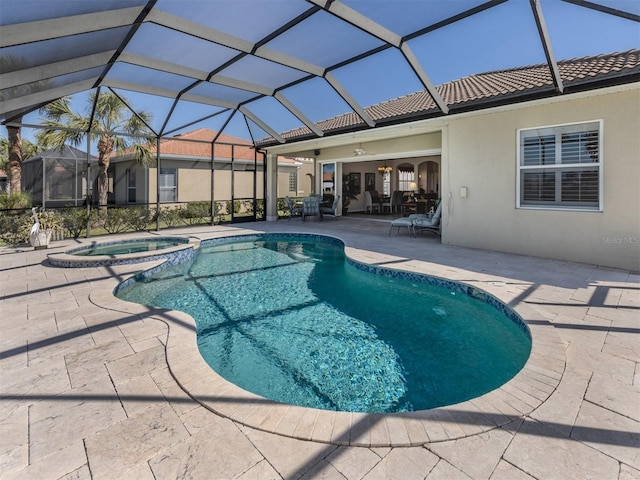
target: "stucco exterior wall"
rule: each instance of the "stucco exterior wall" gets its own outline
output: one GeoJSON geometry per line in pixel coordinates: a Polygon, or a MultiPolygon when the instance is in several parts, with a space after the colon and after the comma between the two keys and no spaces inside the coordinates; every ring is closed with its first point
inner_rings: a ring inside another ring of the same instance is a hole
{"type": "MultiPolygon", "coordinates": [[[[175,160],[162,160],[161,168],[177,168],[177,202],[182,203],[197,201],[209,201],[211,193],[211,178],[210,163],[201,161],[175,160]]],[[[127,180],[126,170],[130,168],[137,168],[136,185],[136,203],[147,203],[154,204],[156,200],[157,169],[137,167],[134,161],[121,161],[114,164],[115,170],[115,200],[117,204],[126,204],[128,199],[127,180]]],[[[215,199],[225,201],[231,199],[231,170],[228,164],[216,165],[217,168],[214,175],[215,199]]],[[[235,170],[235,198],[253,198],[253,171],[235,170]]],[[[296,193],[288,193],[289,179],[289,171],[294,171],[298,167],[280,167],[278,178],[279,185],[283,186],[284,195],[296,195],[296,193]]],[[[314,167],[310,164],[300,167],[300,183],[306,182],[307,188],[300,189],[298,194],[303,195],[311,193],[309,187],[312,183],[304,177],[305,172],[312,173],[314,167]]],[[[256,198],[262,199],[263,172],[258,171],[256,177],[256,198]]]]}
{"type": "Polygon", "coordinates": [[[523,105],[509,110],[451,119],[443,135],[443,149],[446,153],[442,166],[444,208],[442,241],[449,244],[590,263],[640,271],[640,88],[560,101],[548,104],[532,106],[523,105]],[[516,209],[517,129],[590,121],[603,120],[603,198],[602,211],[569,211],[516,209]],[[462,198],[460,192],[461,187],[467,187],[467,198],[462,198]]]}
{"type": "Polygon", "coordinates": [[[281,198],[288,196],[307,196],[313,193],[314,181],[313,161],[302,161],[300,167],[280,167],[278,175],[277,196],[281,198]],[[297,190],[290,190],[289,176],[291,172],[295,172],[297,176],[297,190]]]}
{"type": "MultiPolygon", "coordinates": [[[[177,168],[177,201],[181,203],[199,201],[209,201],[211,194],[211,177],[210,164],[205,162],[163,161],[161,167],[166,168],[177,168]]],[[[231,171],[227,165],[214,171],[214,194],[216,200],[231,200],[231,171]]],[[[235,171],[235,178],[236,198],[253,197],[253,171],[235,171]]],[[[149,168],[149,181],[150,203],[155,202],[157,178],[155,168],[149,168]]],[[[257,178],[258,186],[262,185],[262,173],[258,172],[257,178]]],[[[262,190],[260,186],[257,190],[257,198],[261,198],[262,190]]]]}

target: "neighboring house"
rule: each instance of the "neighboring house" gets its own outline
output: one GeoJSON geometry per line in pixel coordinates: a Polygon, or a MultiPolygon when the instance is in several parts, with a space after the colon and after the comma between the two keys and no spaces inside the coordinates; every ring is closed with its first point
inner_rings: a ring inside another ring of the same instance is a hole
{"type": "Polygon", "coordinates": [[[65,145],[62,149],[50,149],[24,161],[22,165],[21,183],[22,191],[29,193],[34,205],[55,207],[83,205],[88,192],[88,186],[94,182],[97,174],[97,157],[70,146],[65,145]],[[87,183],[88,170],[92,181],[87,183]]]}
{"type": "MultiPolygon", "coordinates": [[[[211,180],[213,176],[213,193],[215,201],[227,201],[233,199],[252,199],[255,193],[257,199],[264,199],[264,165],[262,152],[256,153],[250,143],[242,139],[203,128],[160,140],[160,202],[165,204],[210,201],[212,193],[211,180]],[[212,154],[214,158],[214,168],[212,173],[211,162],[212,154]],[[212,142],[215,137],[215,143],[212,150],[212,142]]],[[[114,176],[115,204],[156,204],[158,171],[155,167],[145,168],[137,165],[131,154],[126,154],[112,157],[111,164],[114,176]]],[[[313,176],[313,160],[281,156],[277,158],[278,168],[278,197],[306,195],[312,194],[313,182],[308,178],[313,176]]]]}
{"type": "MultiPolygon", "coordinates": [[[[473,75],[436,88],[450,108],[449,114],[437,116],[435,102],[423,91],[366,108],[378,124],[389,125],[363,131],[311,139],[306,127],[282,135],[289,141],[303,141],[284,145],[263,144],[270,155],[292,155],[316,151],[317,172],[335,171],[337,180],[345,173],[374,174],[376,189],[382,192],[385,180],[391,190],[409,190],[412,181],[427,192],[434,191],[443,199],[441,239],[446,244],[561,259],[640,271],[640,56],[639,50],[557,62],[565,90],[561,96],[555,89],[549,68],[545,64],[473,75]],[[394,125],[394,121],[415,116],[424,118],[410,123],[394,125]],[[377,174],[384,165],[392,167],[391,174],[377,174]]],[[[318,123],[324,132],[363,122],[353,113],[318,123]]],[[[351,203],[349,211],[363,208],[362,196],[351,203]]],[[[575,273],[558,272],[559,286],[575,273]]]]}

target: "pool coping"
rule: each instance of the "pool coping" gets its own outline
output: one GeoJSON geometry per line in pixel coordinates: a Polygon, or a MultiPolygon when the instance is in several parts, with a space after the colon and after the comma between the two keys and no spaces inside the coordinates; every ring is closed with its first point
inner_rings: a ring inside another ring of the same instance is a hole
{"type": "MultiPolygon", "coordinates": [[[[413,446],[458,439],[483,433],[529,415],[543,404],[558,387],[565,370],[565,346],[559,337],[530,305],[521,303],[509,306],[528,327],[532,341],[531,353],[523,368],[510,380],[498,388],[476,398],[449,406],[411,412],[380,414],[330,411],[284,404],[248,392],[222,378],[208,365],[198,351],[196,336],[196,323],[192,317],[183,312],[163,309],[155,309],[117,299],[112,292],[93,291],[90,299],[98,306],[161,321],[168,326],[169,332],[165,348],[167,361],[171,375],[187,394],[212,412],[252,428],[293,438],[331,444],[368,447],[390,447],[413,446]]],[[[375,252],[345,246],[345,255],[349,260],[375,268],[375,252]]],[[[469,283],[451,280],[481,291],[505,304],[510,302],[469,283]]],[[[149,269],[162,268],[171,262],[162,260],[149,269]]],[[[390,266],[384,268],[405,272],[409,271],[399,266],[390,266]]],[[[341,239],[327,235],[319,236],[337,239],[344,244],[341,239]]],[[[217,237],[226,240],[235,235],[217,237]]]]}

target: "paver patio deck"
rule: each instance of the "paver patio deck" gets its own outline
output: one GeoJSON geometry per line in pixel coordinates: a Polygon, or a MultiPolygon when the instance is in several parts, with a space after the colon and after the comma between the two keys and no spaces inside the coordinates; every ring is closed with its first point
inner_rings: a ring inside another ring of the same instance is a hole
{"type": "Polygon", "coordinates": [[[263,406],[222,382],[212,388],[191,349],[181,348],[193,338],[191,319],[184,314],[126,304],[110,294],[119,281],[156,263],[90,268],[55,268],[46,263],[47,254],[66,250],[88,240],[54,242],[47,251],[9,247],[0,247],[0,478],[5,479],[187,479],[335,478],[340,479],[640,479],[640,274],[569,262],[459,248],[440,244],[435,236],[388,235],[389,223],[347,218],[323,221],[261,222],[237,226],[193,227],[170,231],[178,234],[202,239],[260,231],[328,233],[345,241],[348,255],[360,261],[463,281],[486,290],[523,314],[533,332],[534,349],[526,370],[501,390],[447,409],[438,409],[418,419],[321,412],[275,405],[263,406]]]}

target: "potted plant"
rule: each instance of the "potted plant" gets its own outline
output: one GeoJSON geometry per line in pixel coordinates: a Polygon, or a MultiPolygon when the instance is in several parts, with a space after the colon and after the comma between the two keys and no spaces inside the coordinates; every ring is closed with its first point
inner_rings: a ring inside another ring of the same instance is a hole
{"type": "Polygon", "coordinates": [[[342,193],[343,198],[342,205],[342,214],[347,215],[348,210],[351,200],[357,200],[359,192],[359,187],[358,183],[354,177],[347,174],[343,174],[342,193]]]}
{"type": "Polygon", "coordinates": [[[53,211],[45,211],[37,212],[37,206],[32,209],[32,216],[28,220],[24,226],[24,237],[28,238],[29,242],[36,249],[46,249],[51,239],[54,229],[61,228],[61,223],[59,215],[53,211]]]}

